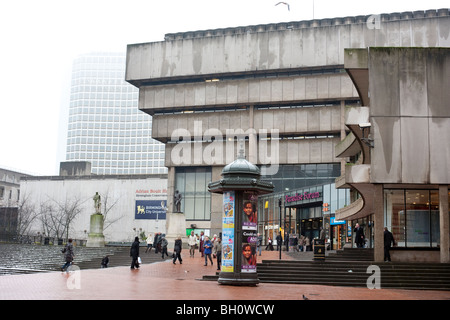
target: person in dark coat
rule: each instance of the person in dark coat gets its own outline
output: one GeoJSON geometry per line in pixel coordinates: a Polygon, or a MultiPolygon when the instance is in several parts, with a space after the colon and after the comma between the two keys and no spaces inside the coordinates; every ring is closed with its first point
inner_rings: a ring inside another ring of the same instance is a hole
{"type": "Polygon", "coordinates": [[[140,244],[139,239],[138,237],[135,237],[135,239],[133,243],[132,244],[130,251],[130,256],[132,257],[131,268],[131,269],[138,268],[139,268],[138,258],[139,256],[139,248],[140,244]]]}
{"type": "Polygon", "coordinates": [[[155,233],[154,242],[153,241],[153,246],[155,249],[155,254],[156,254],[161,251],[161,243],[160,245],[161,237],[161,233],[157,232],[159,233],[155,233]]]}
{"type": "Polygon", "coordinates": [[[178,259],[181,265],[182,263],[181,253],[182,249],[182,242],[181,237],[178,237],[175,241],[174,249],[174,253],[173,264],[176,264],[176,260],[178,259]]]}
{"type": "Polygon", "coordinates": [[[279,234],[276,236],[277,244],[277,251],[281,251],[282,247],[282,240],[283,242],[281,234],[279,234]]]}
{"type": "Polygon", "coordinates": [[[63,255],[64,253],[65,263],[61,268],[62,271],[67,271],[69,266],[72,264],[74,257],[74,251],[73,249],[72,238],[68,239],[68,242],[62,251],[63,255]]]}
{"type": "Polygon", "coordinates": [[[365,239],[363,229],[359,224],[360,223],[356,223],[354,231],[355,235],[355,242],[358,248],[363,248],[364,246],[365,239]]]}
{"type": "Polygon", "coordinates": [[[101,264],[101,268],[107,268],[108,266],[109,260],[109,256],[107,255],[102,259],[101,264]]]}
{"type": "Polygon", "coordinates": [[[386,261],[390,262],[391,260],[390,253],[389,251],[391,247],[391,243],[393,247],[394,245],[395,247],[395,242],[394,238],[392,234],[388,229],[386,226],[384,229],[384,261],[386,261]]]}

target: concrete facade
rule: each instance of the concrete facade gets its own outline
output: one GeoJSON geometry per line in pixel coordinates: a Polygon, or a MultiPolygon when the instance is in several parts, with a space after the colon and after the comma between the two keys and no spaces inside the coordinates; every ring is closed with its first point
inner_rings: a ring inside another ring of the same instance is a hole
{"type": "MultiPolygon", "coordinates": [[[[359,149],[370,161],[346,167],[344,183],[358,190],[362,197],[357,204],[341,210],[336,214],[339,219],[352,219],[372,215],[375,223],[375,261],[383,261],[383,226],[390,225],[392,221],[386,221],[390,205],[386,201],[386,190],[404,190],[409,191],[428,190],[436,195],[437,201],[432,199],[418,207],[416,200],[404,199],[412,215],[419,210],[431,213],[435,205],[439,208],[439,230],[433,230],[440,235],[436,245],[440,250],[439,262],[449,262],[449,198],[450,172],[449,162],[450,152],[450,143],[447,138],[450,134],[450,94],[448,90],[450,83],[450,48],[393,48],[371,47],[367,49],[347,49],[344,54],[348,57],[345,66],[362,95],[371,92],[365,109],[352,112],[354,117],[348,117],[346,123],[361,146],[365,146],[365,150],[359,149]]],[[[418,256],[409,252],[409,256],[403,253],[404,259],[416,260],[418,256]]],[[[410,224],[420,223],[411,219],[410,224]]],[[[423,261],[433,260],[425,256],[423,261]]],[[[341,154],[346,154],[342,149],[341,154]]]]}
{"type": "MultiPolygon", "coordinates": [[[[367,106],[368,88],[354,87],[351,76],[344,72],[345,48],[388,47],[450,47],[450,17],[448,9],[432,10],[378,15],[379,27],[368,24],[369,16],[364,16],[317,20],[167,34],[164,41],[129,45],[127,51],[126,81],[139,88],[139,109],[153,116],[153,138],[166,143],[165,165],[169,167],[168,195],[169,209],[174,190],[175,169],[181,166],[211,166],[213,181],[220,179],[221,168],[235,159],[237,147],[223,152],[221,157],[205,158],[213,146],[211,136],[215,137],[215,142],[226,141],[228,130],[243,130],[245,138],[246,154],[250,162],[260,165],[277,164],[324,163],[345,163],[334,150],[350,128],[344,125],[348,106],[367,106]],[[272,142],[263,146],[266,136],[272,142]],[[184,146],[186,153],[177,153],[184,146]],[[181,133],[187,139],[179,139],[181,133]]],[[[211,196],[211,221],[198,222],[220,232],[221,197],[211,196]]],[[[360,143],[365,152],[365,163],[370,164],[370,151],[360,143]]],[[[349,144],[355,146],[359,140],[356,136],[349,144]]]]}

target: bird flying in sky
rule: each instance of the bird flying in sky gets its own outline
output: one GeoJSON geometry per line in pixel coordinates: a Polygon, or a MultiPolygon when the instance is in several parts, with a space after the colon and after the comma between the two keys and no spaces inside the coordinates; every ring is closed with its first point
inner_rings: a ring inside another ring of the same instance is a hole
{"type": "Polygon", "coordinates": [[[290,10],[290,5],[288,3],[284,2],[279,2],[276,4],[274,5],[277,6],[280,4],[283,4],[287,6],[289,12],[290,10]]]}

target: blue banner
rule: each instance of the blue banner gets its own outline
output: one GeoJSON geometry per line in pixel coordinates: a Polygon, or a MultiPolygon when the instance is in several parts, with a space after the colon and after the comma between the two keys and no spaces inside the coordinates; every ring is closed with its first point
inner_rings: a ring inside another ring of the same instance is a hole
{"type": "Polygon", "coordinates": [[[135,205],[135,219],[140,219],[161,220],[165,220],[166,216],[167,204],[165,200],[136,200],[135,205]]]}

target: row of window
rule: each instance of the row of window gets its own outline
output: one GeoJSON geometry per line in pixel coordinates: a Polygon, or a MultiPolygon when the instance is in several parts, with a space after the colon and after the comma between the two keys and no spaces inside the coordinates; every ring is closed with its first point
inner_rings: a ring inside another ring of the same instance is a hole
{"type": "MultiPolygon", "coordinates": [[[[79,106],[72,106],[69,110],[69,115],[76,115],[80,114],[84,115],[107,114],[112,114],[125,116],[136,115],[146,119],[151,119],[151,116],[143,113],[134,107],[111,105],[106,105],[93,107],[81,105],[79,106]]],[[[132,103],[137,104],[137,100],[132,103]]]]}
{"type": "Polygon", "coordinates": [[[75,153],[68,152],[66,155],[66,160],[70,160],[74,161],[79,160],[85,161],[83,160],[117,160],[130,161],[130,165],[131,167],[135,163],[131,161],[138,160],[148,160],[147,164],[149,165],[156,164],[151,160],[147,159],[159,159],[158,165],[163,166],[164,164],[164,153],[149,154],[135,153],[116,153],[118,152],[112,153],[105,152],[103,153],[86,153],[80,152],[82,153],[73,152],[75,153]]]}
{"type": "Polygon", "coordinates": [[[126,174],[167,174],[167,168],[161,167],[150,167],[142,168],[108,168],[96,167],[92,167],[92,170],[91,168],[93,174],[102,175],[112,175],[117,174],[121,175],[126,174]]]}
{"type": "Polygon", "coordinates": [[[151,129],[152,119],[150,116],[146,117],[138,114],[121,115],[110,112],[99,115],[88,114],[86,115],[82,114],[74,115],[69,116],[69,120],[68,129],[87,129],[91,128],[114,129],[112,128],[121,129],[127,129],[148,125],[147,129],[151,129]]]}

